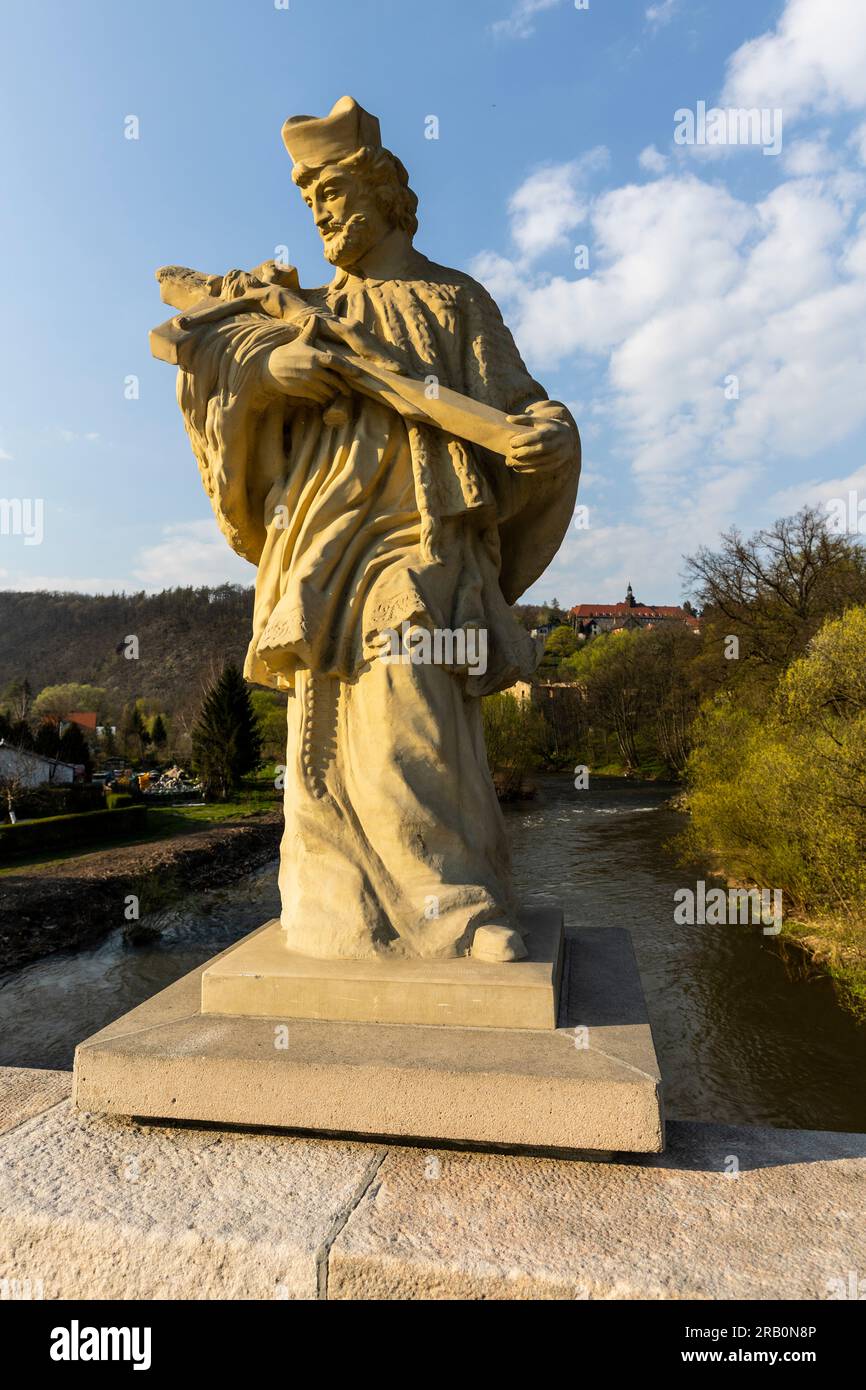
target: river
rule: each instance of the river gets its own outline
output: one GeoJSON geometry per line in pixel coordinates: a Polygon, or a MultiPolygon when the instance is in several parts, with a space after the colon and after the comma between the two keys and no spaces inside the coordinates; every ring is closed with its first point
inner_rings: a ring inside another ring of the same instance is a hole
{"type": "MultiPolygon", "coordinates": [[[[672,788],[594,779],[589,790],[577,792],[567,776],[540,777],[537,798],[505,807],[518,891],[526,904],[561,904],[568,924],[627,927],[632,934],[664,1081],[667,1113],[671,1118],[866,1132],[866,1031],[841,1010],[828,980],[808,980],[784,961],[774,940],[747,926],[678,926],[673,921],[674,892],[702,877],[699,867],[683,868],[665,846],[683,825],[683,816],[665,806],[672,788]]],[[[164,935],[154,944],[131,948],[117,931],[92,948],[48,957],[0,978],[0,1065],[71,1068],[74,1045],[277,913],[276,866],[269,865],[227,888],[193,896],[161,917],[164,935]]]]}

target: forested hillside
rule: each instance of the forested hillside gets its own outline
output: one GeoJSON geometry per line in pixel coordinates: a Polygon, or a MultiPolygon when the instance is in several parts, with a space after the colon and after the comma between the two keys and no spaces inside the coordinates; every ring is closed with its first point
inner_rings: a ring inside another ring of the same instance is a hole
{"type": "Polygon", "coordinates": [[[74,593],[43,593],[0,592],[0,690],[26,677],[34,693],[54,684],[77,682],[105,688],[111,714],[118,714],[125,704],[139,700],[156,701],[160,708],[179,714],[191,714],[201,703],[203,685],[230,659],[242,666],[251,631],[253,589],[226,584],[218,588],[175,588],[156,594],[85,595],[74,593]]]}

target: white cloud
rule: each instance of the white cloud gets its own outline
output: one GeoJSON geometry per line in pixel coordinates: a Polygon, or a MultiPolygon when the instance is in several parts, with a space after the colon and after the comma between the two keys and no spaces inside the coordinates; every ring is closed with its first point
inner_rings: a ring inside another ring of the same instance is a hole
{"type": "Polygon", "coordinates": [[[218,585],[225,582],[248,584],[254,583],[255,570],[250,564],[233,553],[212,518],[198,521],[173,524],[163,527],[163,540],[142,550],[132,574],[144,588],[160,590],[174,586],[197,585],[218,585]]]}
{"type": "Polygon", "coordinates": [[[4,449],[0,447],[0,461],[13,461],[13,455],[9,453],[4,449]]]}
{"type": "Polygon", "coordinates": [[[532,260],[557,246],[566,244],[568,232],[585,220],[587,213],[587,203],[579,191],[579,185],[586,174],[604,166],[608,160],[608,151],[599,145],[580,158],[563,164],[543,166],[528,177],[511,198],[509,208],[512,238],[525,259],[532,260]]]}
{"type": "MultiPolygon", "coordinates": [[[[736,197],[720,183],[681,173],[609,190],[589,201],[585,237],[590,247],[591,273],[572,277],[541,274],[525,262],[489,252],[475,261],[474,271],[501,299],[519,345],[538,372],[594,357],[606,375],[592,423],[604,418],[613,435],[612,453],[628,459],[632,475],[620,516],[596,516],[589,530],[570,537],[559,565],[611,574],[611,585],[621,586],[617,555],[627,554],[667,591],[680,555],[733,521],[750,491],[752,513],[769,505],[767,477],[778,460],[815,457],[866,425],[866,337],[866,211],[859,217],[866,180],[828,158],[828,175],[785,178],[757,202],[736,197]],[[636,529],[629,517],[637,510],[643,521],[636,529]]],[[[793,168],[815,169],[821,162],[816,150],[800,149],[793,168]]],[[[807,498],[803,488],[797,489],[795,511],[807,498]]]]}
{"type": "Polygon", "coordinates": [[[672,602],[681,590],[676,578],[681,572],[683,555],[694,553],[699,546],[717,544],[719,533],[735,520],[738,508],[752,481],[747,469],[722,469],[704,482],[691,488],[675,502],[640,508],[636,519],[618,519],[611,495],[606,496],[604,504],[582,491],[580,500],[589,507],[590,523],[588,529],[571,528],[563,545],[536,591],[548,594],[558,590],[575,603],[591,599],[603,602],[622,600],[628,580],[634,581],[639,599],[645,602],[672,602]]]}
{"type": "Polygon", "coordinates": [[[658,3],[651,4],[645,11],[645,17],[652,30],[656,30],[668,24],[674,16],[678,7],[679,0],[658,0],[658,3]]]}
{"type": "Polygon", "coordinates": [[[177,586],[214,586],[227,582],[249,585],[255,583],[255,568],[232,552],[213,519],[165,525],[162,529],[162,540],[141,550],[130,572],[121,577],[40,574],[36,575],[0,569],[0,588],[30,592],[43,590],[92,593],[131,592],[141,589],[155,591],[177,586]]]}
{"type": "MultiPolygon", "coordinates": [[[[786,181],[755,206],[737,199],[719,185],[686,175],[615,189],[594,200],[590,214],[594,273],[570,280],[560,276],[530,280],[504,258],[495,261],[496,278],[521,346],[538,364],[554,366],[582,351],[606,358],[615,414],[627,435],[638,473],[673,475],[709,449],[716,459],[740,460],[787,451],[803,455],[829,440],[842,438],[866,419],[866,397],[856,383],[866,368],[860,325],[866,305],[866,229],[848,227],[846,211],[830,188],[811,178],[786,181]],[[726,401],[722,385],[730,373],[739,377],[740,400],[726,401]]],[[[480,259],[474,269],[483,276],[486,263],[480,259]]]]}
{"type": "Polygon", "coordinates": [[[510,303],[521,294],[523,286],[523,276],[517,262],[495,252],[483,251],[474,258],[472,264],[472,272],[484,285],[499,304],[510,303]]]}
{"type": "Polygon", "coordinates": [[[797,140],[786,148],[782,157],[783,166],[785,173],[794,176],[809,176],[827,174],[836,163],[836,156],[828,146],[828,132],[820,132],[816,138],[797,140]]]}
{"type": "Polygon", "coordinates": [[[663,154],[653,145],[649,145],[642,150],[638,158],[639,165],[646,171],[657,175],[665,172],[669,162],[669,158],[663,154]]]}
{"type": "MultiPolygon", "coordinates": [[[[522,346],[538,361],[549,366],[579,351],[608,354],[662,307],[705,300],[729,288],[741,268],[737,248],[754,223],[749,211],[720,187],[689,176],[667,178],[648,185],[629,185],[601,195],[592,205],[590,220],[593,273],[571,280],[558,276],[538,280],[533,287],[514,265],[511,280],[515,293],[511,308],[522,346]]],[[[507,284],[505,257],[495,261],[500,285],[507,284]]],[[[484,259],[475,262],[476,273],[484,272],[484,259]]]]}
{"type": "Polygon", "coordinates": [[[29,592],[72,592],[92,594],[104,594],[128,592],[136,586],[131,585],[128,578],[85,577],[65,575],[33,575],[5,570],[0,570],[0,587],[6,591],[29,592]]]}
{"type": "MultiPolygon", "coordinates": [[[[858,500],[866,499],[866,464],[848,475],[825,480],[813,479],[778,491],[772,498],[773,503],[779,513],[793,513],[806,503],[818,505],[841,499],[848,503],[849,493],[853,492],[858,500]]],[[[851,509],[856,513],[856,507],[851,509]]]]}
{"type": "Polygon", "coordinates": [[[862,165],[866,165],[866,122],[864,122],[853,131],[850,137],[849,142],[855,150],[857,157],[862,165]]]}
{"type": "Polygon", "coordinates": [[[723,95],[725,104],[741,107],[782,107],[786,119],[792,119],[810,110],[833,112],[866,108],[866,6],[862,0],[788,0],[775,29],[742,45],[729,59],[723,95]]]}
{"type": "Polygon", "coordinates": [[[535,17],[540,13],[551,9],[560,4],[562,0],[516,0],[509,16],[492,24],[491,30],[498,38],[526,39],[535,32],[535,17]]]}

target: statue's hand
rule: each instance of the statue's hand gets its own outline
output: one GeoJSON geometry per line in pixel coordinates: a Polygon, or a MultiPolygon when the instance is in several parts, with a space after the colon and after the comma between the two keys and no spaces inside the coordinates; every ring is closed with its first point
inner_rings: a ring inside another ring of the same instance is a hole
{"type": "Polygon", "coordinates": [[[259,277],[255,271],[249,272],[233,269],[223,274],[220,297],[227,300],[244,297],[251,289],[260,289],[265,287],[265,281],[259,277]]]}
{"type": "Polygon", "coordinates": [[[538,414],[526,413],[507,416],[507,423],[532,427],[512,436],[506,463],[518,472],[530,474],[537,473],[547,474],[556,472],[575,460],[577,449],[577,439],[575,430],[567,421],[560,419],[546,419],[538,414]]]}
{"type": "Polygon", "coordinates": [[[269,354],[265,369],[266,382],[284,394],[325,406],[346,389],[343,381],[331,368],[335,360],[332,354],[318,350],[301,341],[295,341],[275,348],[269,354]]]}

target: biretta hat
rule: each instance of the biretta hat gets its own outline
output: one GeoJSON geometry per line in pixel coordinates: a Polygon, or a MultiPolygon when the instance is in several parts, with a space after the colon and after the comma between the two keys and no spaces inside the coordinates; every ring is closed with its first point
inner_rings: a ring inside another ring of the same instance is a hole
{"type": "Polygon", "coordinates": [[[282,139],[293,161],[317,168],[340,161],[364,146],[382,148],[380,124],[377,118],[366,111],[351,96],[344,96],[336,102],[328,116],[321,118],[300,115],[287,119],[282,128],[282,139]]]}

